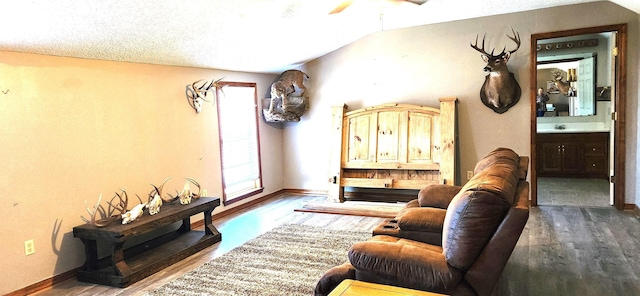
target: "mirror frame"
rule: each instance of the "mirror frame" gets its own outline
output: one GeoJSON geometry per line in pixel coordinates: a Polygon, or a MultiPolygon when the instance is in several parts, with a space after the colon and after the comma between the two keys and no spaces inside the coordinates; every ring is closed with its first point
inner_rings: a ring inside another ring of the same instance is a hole
{"type": "Polygon", "coordinates": [[[615,85],[616,89],[615,96],[611,98],[615,109],[615,115],[616,119],[613,124],[614,136],[614,158],[613,162],[614,174],[613,178],[614,188],[614,207],[621,211],[625,209],[625,157],[626,153],[625,142],[626,80],[627,24],[617,24],[611,25],[568,30],[533,34],[531,35],[530,74],[530,94],[531,110],[530,115],[531,121],[530,146],[531,172],[530,176],[531,186],[531,206],[537,206],[537,173],[535,168],[537,161],[536,140],[537,136],[537,121],[536,102],[535,98],[537,90],[537,44],[539,40],[580,35],[617,31],[616,45],[618,52],[617,58],[614,64],[616,68],[615,81],[615,85]]]}

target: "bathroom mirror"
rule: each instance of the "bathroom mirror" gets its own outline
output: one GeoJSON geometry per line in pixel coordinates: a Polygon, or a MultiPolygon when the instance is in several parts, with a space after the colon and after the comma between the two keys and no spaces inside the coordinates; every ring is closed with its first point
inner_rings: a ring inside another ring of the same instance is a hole
{"type": "Polygon", "coordinates": [[[537,88],[542,88],[549,98],[547,112],[542,112],[538,115],[546,117],[553,116],[592,116],[597,114],[598,105],[597,101],[601,99],[595,89],[608,89],[611,85],[611,64],[610,53],[612,49],[611,40],[611,33],[599,33],[597,34],[587,34],[561,38],[540,39],[537,43],[537,88]]]}
{"type": "Polygon", "coordinates": [[[596,114],[596,100],[595,93],[597,74],[595,67],[597,64],[597,56],[594,52],[584,54],[559,55],[546,58],[539,58],[537,66],[538,87],[542,89],[549,99],[546,103],[545,113],[541,113],[542,116],[587,116],[596,114]]]}

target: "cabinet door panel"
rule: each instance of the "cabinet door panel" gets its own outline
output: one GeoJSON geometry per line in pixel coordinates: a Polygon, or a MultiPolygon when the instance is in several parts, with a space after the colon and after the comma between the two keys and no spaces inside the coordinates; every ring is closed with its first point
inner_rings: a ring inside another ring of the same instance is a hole
{"type": "Polygon", "coordinates": [[[563,142],[562,145],[563,162],[562,165],[563,171],[568,172],[581,172],[583,169],[584,160],[583,155],[584,152],[582,143],[563,142]]]}
{"type": "Polygon", "coordinates": [[[369,157],[371,124],[371,118],[370,114],[365,116],[360,116],[349,119],[349,133],[348,137],[349,141],[348,152],[348,161],[368,161],[369,157]]]}
{"type": "Polygon", "coordinates": [[[431,143],[433,127],[433,116],[427,114],[423,114],[411,112],[409,114],[408,137],[407,146],[408,162],[428,162],[432,161],[432,157],[431,148],[433,144],[431,143]]]}
{"type": "Polygon", "coordinates": [[[398,127],[402,126],[402,117],[400,112],[395,111],[393,112],[378,112],[377,141],[377,161],[387,162],[390,161],[399,161],[399,146],[401,133],[398,127]]]}
{"type": "Polygon", "coordinates": [[[547,172],[556,172],[561,171],[562,167],[562,159],[561,142],[548,142],[546,143],[542,143],[542,157],[541,161],[542,167],[542,171],[547,172]]]}

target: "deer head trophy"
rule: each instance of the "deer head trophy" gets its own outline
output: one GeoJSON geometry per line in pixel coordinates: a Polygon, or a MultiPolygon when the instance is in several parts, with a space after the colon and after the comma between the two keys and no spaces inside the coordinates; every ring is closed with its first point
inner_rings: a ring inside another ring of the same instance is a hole
{"type": "Polygon", "coordinates": [[[554,70],[556,71],[552,71],[553,81],[556,87],[563,94],[568,96],[569,94],[573,92],[572,86],[570,82],[566,82],[562,81],[563,79],[564,74],[562,70],[554,70]]]}
{"type": "Polygon", "coordinates": [[[512,28],[513,37],[508,35],[506,36],[516,43],[516,48],[510,51],[506,51],[506,46],[500,54],[494,55],[494,48],[489,54],[485,49],[485,41],[486,33],[483,38],[482,43],[482,48],[478,48],[478,35],[474,44],[470,44],[472,48],[476,50],[482,54],[482,59],[487,63],[483,70],[490,73],[486,77],[480,92],[481,101],[488,107],[497,113],[501,114],[505,112],[519,101],[521,94],[521,89],[513,74],[507,69],[507,63],[511,55],[519,49],[521,40],[519,34],[512,28]]]}

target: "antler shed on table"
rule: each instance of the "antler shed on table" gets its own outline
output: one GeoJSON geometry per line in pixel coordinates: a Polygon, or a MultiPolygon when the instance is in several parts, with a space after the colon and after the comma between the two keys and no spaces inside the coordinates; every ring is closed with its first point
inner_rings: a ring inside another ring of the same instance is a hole
{"type": "MultiPolygon", "coordinates": [[[[81,219],[86,223],[93,225],[97,227],[105,227],[118,220],[121,219],[121,215],[127,211],[128,203],[128,195],[124,189],[120,189],[121,193],[116,192],[112,199],[108,203],[108,207],[106,211],[100,203],[101,203],[102,194],[100,194],[98,201],[91,209],[88,205],[86,205],[86,209],[89,214],[90,220],[82,216],[81,215],[81,219]],[[101,218],[95,218],[99,214],[101,218]],[[113,202],[117,199],[117,202],[113,202]]],[[[85,199],[85,205],[87,203],[85,199]]]]}

